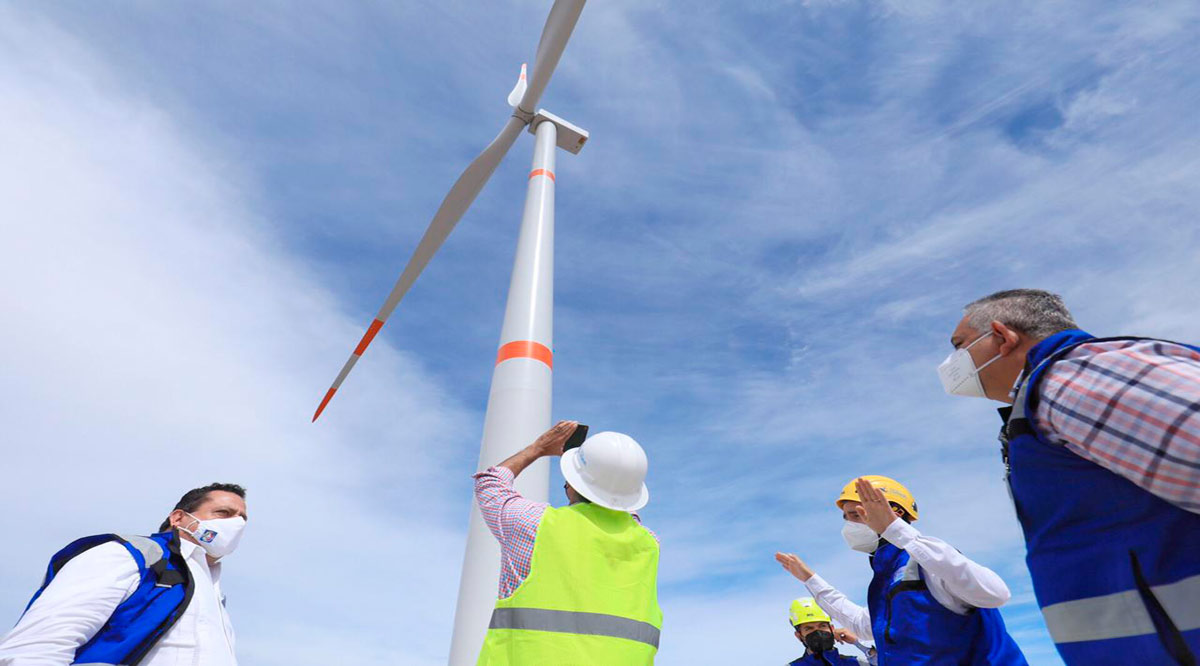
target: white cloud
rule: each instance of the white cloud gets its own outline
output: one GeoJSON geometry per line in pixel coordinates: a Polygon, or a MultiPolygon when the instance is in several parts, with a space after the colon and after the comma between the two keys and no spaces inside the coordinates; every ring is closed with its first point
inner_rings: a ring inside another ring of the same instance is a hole
{"type": "MultiPolygon", "coordinates": [[[[1195,3],[1089,9],[1079,4],[787,2],[693,5],[665,2],[590,2],[545,103],[594,133],[585,153],[561,160],[556,410],[629,431],[652,449],[650,525],[663,537],[664,664],[704,662],[706,657],[780,662],[796,649],[780,618],[799,589],[770,558],[775,549],[797,550],[859,600],[867,582],[863,561],[840,542],[831,496],[851,475],[880,471],[908,482],[922,499],[922,527],[997,569],[1015,589],[1006,615],[1035,663],[1054,663],[1021,560],[1023,547],[1001,483],[990,407],[943,396],[933,372],[962,303],[995,289],[1032,284],[1062,291],[1087,328],[1188,338],[1195,330],[1197,166],[1188,146],[1195,144],[1195,3]],[[1013,117],[1043,110],[1052,121],[1027,131],[1013,117]]],[[[170,28],[138,35],[109,25],[79,44],[28,13],[0,13],[0,146],[0,193],[17,213],[5,216],[0,275],[6,282],[0,360],[13,379],[2,388],[10,469],[27,470],[7,487],[24,514],[0,519],[0,528],[24,535],[0,583],[14,617],[50,550],[78,533],[153,524],[181,487],[228,477],[249,484],[255,524],[229,584],[246,662],[321,664],[354,645],[359,663],[437,663],[447,643],[461,541],[468,486],[451,482],[473,465],[481,404],[465,408],[460,383],[482,382],[487,374],[420,362],[430,347],[475,353],[494,343],[494,324],[460,312],[498,311],[528,151],[518,147],[412,295],[401,353],[382,335],[318,426],[306,421],[364,323],[339,311],[378,305],[358,284],[367,271],[385,287],[446,186],[492,131],[516,66],[532,54],[546,1],[484,6],[463,3],[389,10],[328,9],[298,16],[266,4],[248,20],[262,50],[247,48],[241,22],[213,20],[203,42],[185,38],[169,11],[145,22],[170,28]],[[398,577],[364,590],[344,563],[398,577]],[[289,253],[297,236],[307,245],[320,277],[289,253]],[[332,617],[338,636],[311,637],[332,617]],[[321,286],[347,284],[337,303],[321,286]],[[455,304],[428,303],[440,288],[455,304]]]]}
{"type": "Polygon", "coordinates": [[[396,352],[381,339],[319,425],[308,418],[362,328],[343,314],[316,276],[282,252],[274,228],[255,210],[247,176],[231,157],[206,150],[137,88],[137,82],[107,69],[99,55],[40,19],[10,6],[0,11],[0,195],[5,204],[1,266],[0,366],[5,368],[0,410],[5,426],[2,531],[9,535],[0,583],[0,617],[14,622],[52,551],[79,535],[109,531],[148,532],[185,490],[217,479],[247,485],[251,524],[241,551],[230,559],[226,588],[247,663],[442,663],[446,646],[457,578],[471,469],[450,464],[472,457],[478,415],[449,399],[414,356],[396,352]],[[387,647],[396,627],[404,627],[404,648],[387,647]]]}

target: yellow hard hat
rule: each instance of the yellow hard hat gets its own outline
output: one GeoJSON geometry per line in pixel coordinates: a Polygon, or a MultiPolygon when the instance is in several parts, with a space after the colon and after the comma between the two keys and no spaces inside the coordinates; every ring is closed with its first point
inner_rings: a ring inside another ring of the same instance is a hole
{"type": "Polygon", "coordinates": [[[789,616],[790,623],[794,627],[807,623],[814,622],[831,622],[830,616],[818,606],[812,597],[795,599],[791,604],[789,616]]]}
{"type": "MultiPolygon", "coordinates": [[[[883,476],[872,475],[860,477],[866,480],[874,487],[882,491],[887,500],[901,507],[914,521],[918,519],[917,503],[907,488],[893,479],[883,476]]],[[[851,480],[842,490],[836,501],[836,505],[841,508],[843,501],[852,501],[861,502],[856,487],[857,478],[851,480]]]]}

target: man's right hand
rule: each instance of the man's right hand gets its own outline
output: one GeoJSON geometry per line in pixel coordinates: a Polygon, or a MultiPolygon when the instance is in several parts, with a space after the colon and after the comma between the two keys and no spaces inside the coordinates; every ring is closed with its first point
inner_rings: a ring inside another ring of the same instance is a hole
{"type": "Polygon", "coordinates": [[[565,444],[574,432],[578,425],[578,421],[560,421],[537,438],[530,448],[536,451],[539,456],[561,456],[565,444]]]}
{"type": "Polygon", "coordinates": [[[808,581],[815,574],[796,554],[777,552],[775,558],[786,570],[802,582],[808,581]]]}

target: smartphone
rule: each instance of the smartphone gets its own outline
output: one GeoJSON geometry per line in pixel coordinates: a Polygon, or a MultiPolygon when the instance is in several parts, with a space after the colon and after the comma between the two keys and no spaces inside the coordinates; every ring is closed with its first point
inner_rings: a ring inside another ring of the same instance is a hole
{"type": "Polygon", "coordinates": [[[573,433],[564,445],[564,451],[579,447],[583,443],[587,436],[588,430],[588,426],[583,424],[578,424],[573,433]]]}

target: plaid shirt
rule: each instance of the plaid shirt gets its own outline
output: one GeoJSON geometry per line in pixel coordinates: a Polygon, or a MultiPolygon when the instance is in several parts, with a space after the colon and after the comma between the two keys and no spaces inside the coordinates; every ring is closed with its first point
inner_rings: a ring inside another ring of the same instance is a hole
{"type": "Polygon", "coordinates": [[[1155,495],[1185,510],[1200,514],[1200,353],[1183,346],[1156,341],[1122,341],[1083,343],[1044,371],[1035,418],[1047,438],[1060,441],[1072,452],[1126,478],[1155,495]]]}
{"type": "MultiPolygon", "coordinates": [[[[484,522],[501,545],[501,564],[499,582],[499,598],[510,597],[516,589],[529,575],[537,531],[542,517],[549,504],[531,501],[523,497],[513,487],[515,476],[507,467],[495,466],[474,475],[475,494],[484,522]]],[[[640,519],[636,513],[631,513],[633,517],[640,523],[640,519]]]]}

